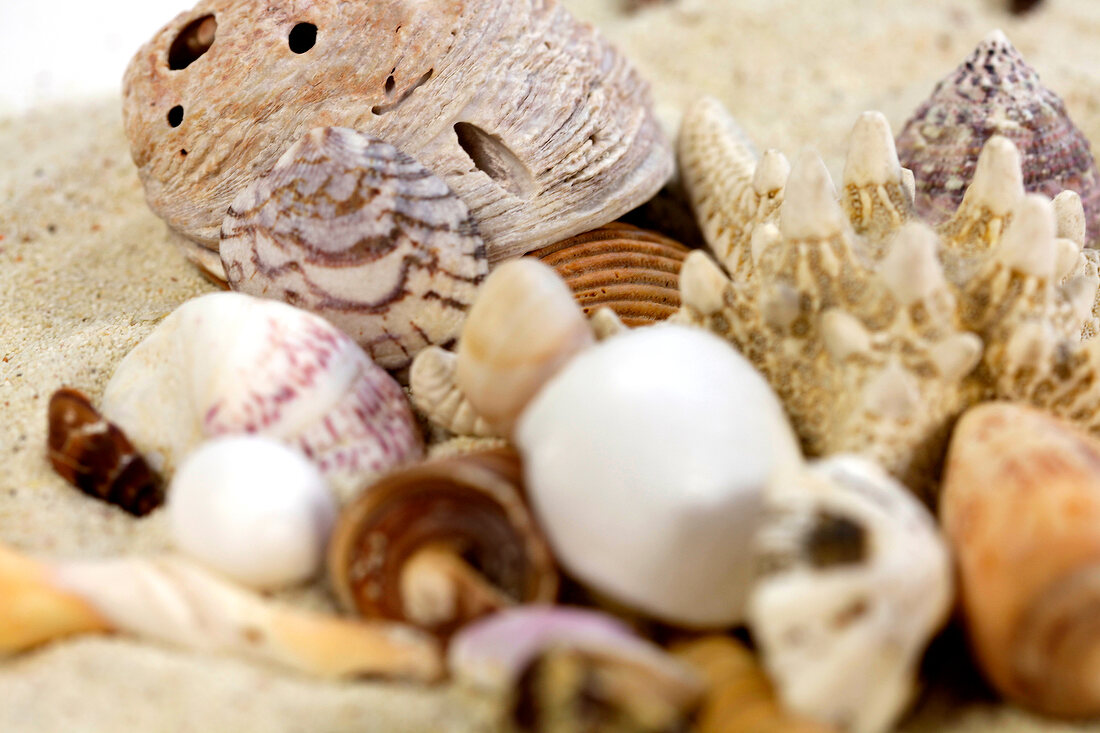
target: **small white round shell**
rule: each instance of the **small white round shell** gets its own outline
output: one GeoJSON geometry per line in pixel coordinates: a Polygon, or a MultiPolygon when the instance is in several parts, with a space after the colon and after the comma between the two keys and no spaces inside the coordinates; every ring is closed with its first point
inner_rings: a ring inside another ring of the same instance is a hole
{"type": "Polygon", "coordinates": [[[776,397],[763,378],[733,348],[707,332],[677,325],[661,324],[616,336],[579,354],[543,387],[520,417],[514,435],[524,458],[529,495],[560,561],[580,580],[614,599],[666,621],[690,627],[722,627],[740,622],[752,575],[750,543],[757,526],[765,483],[778,472],[802,465],[799,449],[776,397]]]}
{"type": "Polygon", "coordinates": [[[227,436],[203,444],[184,461],[171,482],[167,510],[172,535],[178,549],[247,586],[259,589],[274,589],[305,581],[315,574],[322,563],[329,534],[335,520],[336,508],[328,486],[313,464],[298,452],[274,440],[257,436],[227,436]]]}
{"type": "Polygon", "coordinates": [[[299,448],[320,470],[337,494],[344,499],[379,473],[419,457],[423,449],[419,430],[401,387],[344,334],[322,318],[279,302],[224,291],[193,299],[179,307],[122,360],[103,393],[102,412],[129,436],[155,469],[170,475],[183,457],[205,440],[222,435],[255,432],[299,448]]]}
{"type": "Polygon", "coordinates": [[[450,345],[457,339],[468,307],[488,269],[485,247],[467,208],[442,179],[431,174],[420,163],[387,143],[347,128],[315,128],[288,149],[271,170],[238,194],[222,225],[220,251],[229,285],[236,291],[284,301],[325,317],[354,338],[380,366],[390,370],[407,367],[416,353],[429,344],[450,345]]]}

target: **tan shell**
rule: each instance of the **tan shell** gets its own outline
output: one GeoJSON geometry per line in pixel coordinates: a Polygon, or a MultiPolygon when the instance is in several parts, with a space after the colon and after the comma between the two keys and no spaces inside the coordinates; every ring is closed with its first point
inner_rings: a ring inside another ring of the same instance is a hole
{"type": "Polygon", "coordinates": [[[696,716],[697,730],[701,733],[833,733],[836,729],[797,716],[784,709],[762,667],[752,652],[736,639],[725,636],[706,636],[691,641],[681,642],[672,647],[671,652],[699,672],[708,685],[708,692],[696,716]]]}
{"type": "Polygon", "coordinates": [[[521,258],[498,267],[484,283],[464,326],[459,344],[456,377],[458,387],[476,412],[502,434],[507,435],[522,409],[552,375],[577,352],[594,343],[592,332],[566,285],[550,267],[530,258],[521,258]]]}
{"type": "Polygon", "coordinates": [[[1100,626],[1096,625],[1100,602],[1100,442],[1063,421],[1022,404],[994,403],[973,408],[960,419],[953,436],[947,461],[941,504],[942,523],[957,559],[963,604],[971,641],[982,670],[997,689],[1009,699],[1048,714],[1078,717],[1100,716],[1100,693],[1095,682],[1100,674],[1100,626]]]}
{"type": "Polygon", "coordinates": [[[222,226],[220,253],[231,288],[252,295],[282,300],[322,316],[348,334],[383,368],[395,370],[407,367],[416,353],[429,344],[451,345],[457,338],[467,309],[488,269],[484,247],[464,203],[439,179],[414,160],[384,142],[345,128],[318,128],[309,132],[283,155],[272,170],[243,190],[230,208],[222,226]]]}
{"type": "MultiPolygon", "coordinates": [[[[246,185],[268,171],[293,142],[315,127],[340,126],[371,134],[414,157],[442,179],[466,202],[486,242],[490,261],[498,261],[611,221],[650,198],[672,173],[672,160],[651,109],[648,87],[627,61],[588,25],[575,20],[561,4],[530,0],[471,0],[427,5],[403,0],[373,0],[369,2],[266,0],[203,0],[162,28],[133,58],[124,77],[124,124],[150,207],[171,227],[209,250],[218,249],[218,230],[227,207],[246,185]]],[[[188,251],[193,260],[210,267],[217,262],[188,251]]]]}
{"type": "Polygon", "coordinates": [[[1025,195],[1018,152],[1009,140],[994,135],[985,146],[959,210],[936,231],[913,219],[911,178],[899,164],[888,122],[879,113],[864,113],[853,130],[840,193],[818,157],[809,152],[791,169],[778,151],[765,152],[757,165],[753,151],[719,103],[706,99],[685,115],[680,145],[685,181],[709,245],[730,276],[699,251],[689,255],[681,272],[682,309],[675,319],[709,328],[741,349],[777,390],[809,456],[851,451],[869,456],[909,486],[931,498],[952,422],[967,406],[992,397],[1027,400],[1100,431],[1100,341],[1081,341],[1096,332],[1097,252],[1083,247],[1084,219],[1080,198],[1068,191],[1052,202],[1039,195],[1025,195]]]}
{"type": "Polygon", "coordinates": [[[600,306],[612,308],[626,327],[647,325],[668,318],[680,307],[679,270],[689,250],[679,243],[662,235],[626,224],[616,222],[535,251],[530,254],[554,268],[570,288],[586,316],[591,317],[600,306]]]}
{"type": "Polygon", "coordinates": [[[550,551],[522,498],[522,474],[518,456],[510,449],[497,449],[426,462],[389,474],[368,488],[342,514],[333,533],[329,551],[329,576],[342,605],[369,618],[385,618],[407,621],[445,637],[473,619],[503,607],[521,603],[553,602],[559,582],[550,551]]]}

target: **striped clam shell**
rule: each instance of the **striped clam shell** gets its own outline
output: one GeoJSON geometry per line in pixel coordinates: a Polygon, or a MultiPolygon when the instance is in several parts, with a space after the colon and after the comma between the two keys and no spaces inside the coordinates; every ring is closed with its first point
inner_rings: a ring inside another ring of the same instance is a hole
{"type": "Polygon", "coordinates": [[[668,318],[680,307],[679,274],[683,261],[689,251],[685,246],[660,234],[619,222],[615,222],[535,251],[531,255],[553,267],[573,292],[576,300],[588,317],[602,306],[609,306],[628,327],[648,325],[668,318]]]}
{"type": "Polygon", "coordinates": [[[315,128],[288,149],[270,172],[250,184],[234,201],[223,223],[220,251],[230,288],[257,296],[281,300],[321,315],[350,335],[381,366],[392,371],[407,367],[417,352],[430,345],[450,346],[457,338],[468,307],[488,269],[485,248],[466,207],[445,182],[393,146],[351,129],[315,128]]]}

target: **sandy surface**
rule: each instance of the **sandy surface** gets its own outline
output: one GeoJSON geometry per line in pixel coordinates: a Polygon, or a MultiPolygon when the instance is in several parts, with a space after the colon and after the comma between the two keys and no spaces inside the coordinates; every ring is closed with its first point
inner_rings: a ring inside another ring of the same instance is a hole
{"type": "MultiPolygon", "coordinates": [[[[0,121],[0,335],[0,541],[49,557],[84,557],[166,549],[164,518],[155,515],[140,521],[72,490],[53,474],[44,457],[46,400],[56,387],[69,383],[98,396],[119,359],[180,302],[213,288],[164,241],[164,226],[146,209],[121,130],[117,98],[92,105],[40,109],[23,118],[0,121]]],[[[991,28],[1001,27],[1065,101],[1076,122],[1095,144],[1100,134],[1100,6],[1091,0],[1051,0],[1025,19],[1008,17],[995,2],[948,0],[834,0],[679,0],[626,16],[621,0],[574,0],[565,3],[605,31],[651,79],[661,118],[674,131],[681,109],[701,94],[715,94],[727,104],[761,147],[779,147],[791,155],[808,144],[818,148],[835,174],[840,171],[848,130],[861,110],[882,109],[897,131],[909,113],[991,28]]],[[[125,730],[279,731],[470,730],[484,724],[484,712],[448,691],[363,683],[321,683],[231,659],[213,658],[116,639],[87,639],[62,643],[0,663],[0,731],[125,730]]],[[[1056,725],[984,699],[969,683],[960,687],[948,663],[932,673],[939,680],[905,730],[988,731],[1097,730],[1086,726],[1056,725]]],[[[330,604],[321,586],[287,594],[287,600],[315,608],[330,604]]]]}

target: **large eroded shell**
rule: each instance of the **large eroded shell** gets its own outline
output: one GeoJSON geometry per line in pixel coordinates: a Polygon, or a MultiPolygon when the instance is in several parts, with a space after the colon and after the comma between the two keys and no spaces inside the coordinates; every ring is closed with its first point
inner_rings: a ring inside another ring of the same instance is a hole
{"type": "Polygon", "coordinates": [[[553,267],[573,292],[578,303],[589,318],[601,306],[610,307],[627,327],[647,325],[668,318],[680,307],[679,272],[688,249],[676,241],[657,233],[626,224],[616,222],[532,252],[533,256],[553,267]]]}
{"type": "Polygon", "coordinates": [[[219,276],[218,229],[229,203],[256,177],[267,172],[292,143],[313,127],[340,126],[368,133],[413,156],[442,179],[466,202],[486,242],[490,261],[501,260],[611,221],[653,196],[672,172],[672,160],[650,106],[648,87],[626,60],[589,26],[574,19],[560,3],[537,0],[472,0],[444,3],[374,0],[370,2],[271,0],[203,0],[160,30],[133,58],[124,78],[124,122],[150,208],[191,242],[187,255],[219,276]]]}
{"type": "Polygon", "coordinates": [[[1089,239],[1100,237],[1100,180],[1088,141],[1070,120],[1062,100],[1042,84],[1036,71],[1030,67],[1001,31],[991,32],[959,67],[938,83],[931,97],[916,110],[896,140],[900,163],[915,173],[915,211],[936,225],[954,215],[974,174],[981,149],[993,135],[1010,138],[1021,154],[1024,190],[1053,197],[1064,190],[1073,190],[1081,196],[1086,213],[1089,239]]]}
{"type": "Polygon", "coordinates": [[[390,370],[405,368],[420,349],[433,344],[449,346],[457,339],[467,309],[488,269],[484,246],[464,203],[436,176],[389,144],[345,128],[316,128],[292,146],[270,172],[246,188],[234,201],[222,225],[220,253],[230,287],[248,294],[282,300],[325,317],[355,339],[378,365],[390,370]]]}
{"type": "Polygon", "coordinates": [[[339,495],[345,498],[379,473],[422,455],[421,436],[401,387],[342,332],[320,317],[275,301],[223,291],[192,299],[178,308],[121,361],[103,395],[103,413],[122,428],[155,466],[170,475],[181,460],[204,440],[226,434],[257,433],[295,446],[314,462],[339,495]]]}

